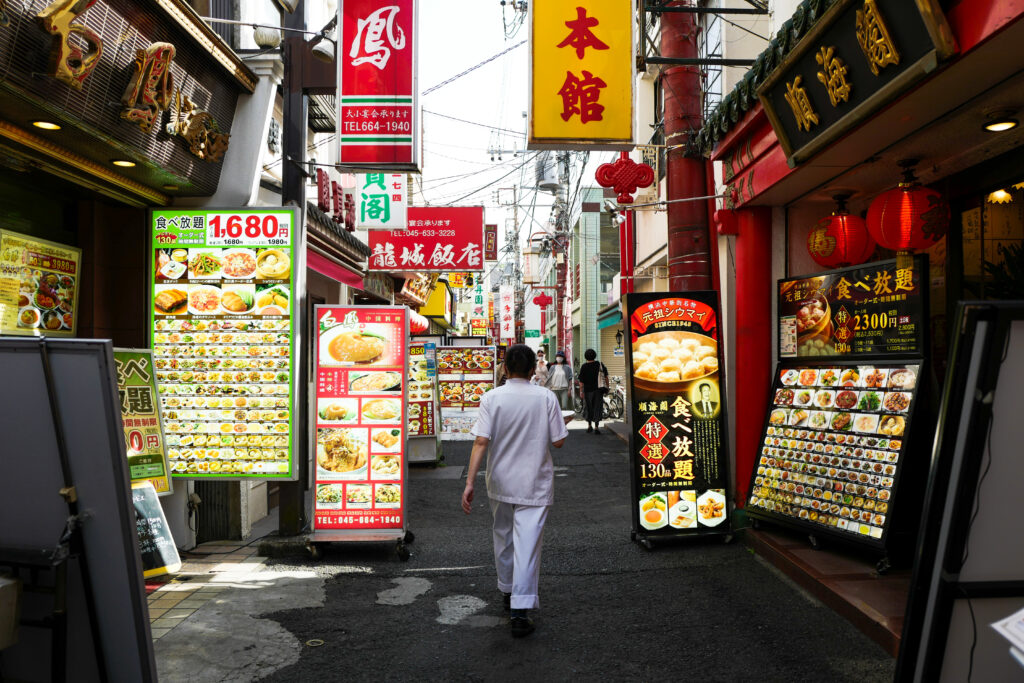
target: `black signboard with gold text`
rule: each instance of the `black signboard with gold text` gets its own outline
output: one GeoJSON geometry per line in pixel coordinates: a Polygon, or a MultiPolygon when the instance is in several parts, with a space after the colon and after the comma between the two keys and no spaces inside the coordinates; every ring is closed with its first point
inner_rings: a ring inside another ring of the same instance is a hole
{"type": "Polygon", "coordinates": [[[928,306],[926,294],[928,266],[927,255],[918,255],[905,264],[893,260],[870,263],[808,276],[780,280],[778,286],[778,338],[780,358],[833,356],[848,357],[925,354],[928,306]]]}
{"type": "Polygon", "coordinates": [[[729,532],[727,452],[725,445],[725,399],[719,343],[718,297],[716,291],[678,293],[633,293],[626,296],[625,306],[631,341],[627,348],[630,383],[631,422],[630,445],[633,535],[641,539],[729,532]]]}

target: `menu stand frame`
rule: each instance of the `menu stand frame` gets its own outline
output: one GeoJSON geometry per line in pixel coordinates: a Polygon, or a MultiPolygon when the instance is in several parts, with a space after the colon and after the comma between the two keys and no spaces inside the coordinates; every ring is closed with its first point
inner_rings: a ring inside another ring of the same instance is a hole
{"type": "Polygon", "coordinates": [[[960,579],[979,492],[983,458],[966,457],[966,445],[983,439],[993,420],[993,400],[1003,363],[1001,351],[1009,341],[1012,323],[1024,321],[1024,302],[960,302],[955,324],[951,329],[959,332],[949,351],[950,365],[944,388],[918,539],[915,545],[915,561],[894,680],[899,681],[919,681],[938,680],[943,677],[944,654],[955,601],[959,599],[1024,598],[1024,575],[1014,580],[984,581],[964,581],[960,579]],[[979,329],[982,322],[986,323],[978,344],[979,329]]]}
{"type": "Polygon", "coordinates": [[[877,559],[876,570],[882,575],[893,566],[893,539],[906,534],[910,525],[902,512],[915,507],[906,503],[897,493],[906,472],[922,465],[924,440],[920,435],[919,423],[928,421],[922,399],[929,389],[928,380],[930,370],[925,355],[863,358],[843,356],[786,358],[777,362],[772,381],[769,386],[768,408],[761,431],[762,436],[766,434],[774,407],[775,380],[784,369],[848,367],[895,364],[918,364],[912,407],[904,416],[911,426],[900,438],[905,443],[891,489],[894,493],[889,503],[890,508],[887,514],[891,521],[881,539],[835,530],[829,526],[772,513],[750,505],[749,500],[756,486],[757,468],[763,443],[759,441],[749,482],[747,498],[744,510],[754,529],[760,529],[763,522],[806,534],[810,546],[816,550],[821,549],[823,539],[844,546],[870,551],[877,559]]]}
{"type": "MultiPolygon", "coordinates": [[[[407,508],[409,476],[408,443],[409,438],[407,425],[403,422],[402,429],[404,444],[402,463],[403,473],[402,504],[401,509],[402,527],[394,529],[316,529],[316,480],[313,474],[313,488],[314,494],[311,498],[311,508],[306,508],[310,513],[310,532],[306,537],[306,548],[313,560],[320,560],[323,555],[323,546],[328,543],[377,543],[394,541],[396,554],[402,562],[410,560],[411,552],[407,546],[415,541],[415,535],[408,527],[407,508]]],[[[320,309],[343,308],[364,308],[410,310],[405,305],[364,305],[317,304],[314,308],[312,324],[319,325],[320,309]]],[[[311,452],[307,459],[311,472],[315,472],[317,410],[308,411],[307,419],[311,437],[309,441],[311,452]]],[[[402,376],[403,405],[408,406],[408,356],[406,352],[402,376]]],[[[319,366],[319,337],[314,333],[311,341],[314,345],[312,373],[316,374],[319,366]]],[[[307,405],[317,406],[316,380],[309,383],[307,405]]],[[[404,341],[409,339],[409,315],[405,316],[404,341]]]]}

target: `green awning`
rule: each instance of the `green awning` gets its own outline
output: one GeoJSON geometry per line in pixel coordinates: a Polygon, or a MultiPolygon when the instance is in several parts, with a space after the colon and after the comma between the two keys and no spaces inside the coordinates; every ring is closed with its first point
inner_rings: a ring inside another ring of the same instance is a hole
{"type": "Polygon", "coordinates": [[[600,330],[618,324],[622,319],[621,311],[617,309],[613,309],[598,317],[598,326],[600,330]]]}

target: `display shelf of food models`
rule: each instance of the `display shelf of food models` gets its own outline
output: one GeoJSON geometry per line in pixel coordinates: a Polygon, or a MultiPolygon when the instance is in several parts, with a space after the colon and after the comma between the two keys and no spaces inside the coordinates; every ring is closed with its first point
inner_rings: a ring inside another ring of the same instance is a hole
{"type": "Polygon", "coordinates": [[[154,259],[152,346],[172,475],[187,477],[247,477],[286,478],[291,475],[292,431],[291,401],[293,342],[291,324],[290,249],[218,248],[157,248],[154,259]]]}
{"type": "Polygon", "coordinates": [[[410,344],[409,371],[407,395],[409,404],[407,411],[407,427],[410,438],[421,437],[431,437],[436,435],[436,397],[436,351],[432,348],[428,349],[424,343],[410,344]]]}
{"type": "Polygon", "coordinates": [[[496,347],[437,347],[438,388],[440,397],[442,439],[447,440],[470,440],[474,438],[470,432],[484,394],[494,388],[494,377],[496,362],[496,347]]]}
{"type": "Polygon", "coordinates": [[[921,362],[785,362],[778,366],[773,387],[773,400],[765,424],[746,507],[750,516],[795,527],[811,534],[826,534],[876,547],[884,546],[898,494],[900,474],[904,467],[921,362]]]}

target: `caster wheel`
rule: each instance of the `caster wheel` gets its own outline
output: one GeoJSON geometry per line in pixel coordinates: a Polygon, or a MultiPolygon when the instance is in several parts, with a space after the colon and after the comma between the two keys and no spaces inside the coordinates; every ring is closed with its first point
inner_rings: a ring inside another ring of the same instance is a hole
{"type": "Polygon", "coordinates": [[[312,543],[307,546],[310,556],[314,560],[318,560],[322,559],[323,554],[320,546],[312,543]]]}
{"type": "Polygon", "coordinates": [[[415,536],[413,532],[407,530],[403,539],[403,542],[407,544],[414,542],[415,536]]]}
{"type": "Polygon", "coordinates": [[[652,542],[647,539],[643,539],[640,543],[644,549],[648,551],[652,551],[654,547],[652,542]]]}
{"type": "Polygon", "coordinates": [[[411,556],[411,553],[407,547],[403,543],[399,543],[396,548],[396,552],[400,560],[404,562],[409,560],[411,556]]]}

